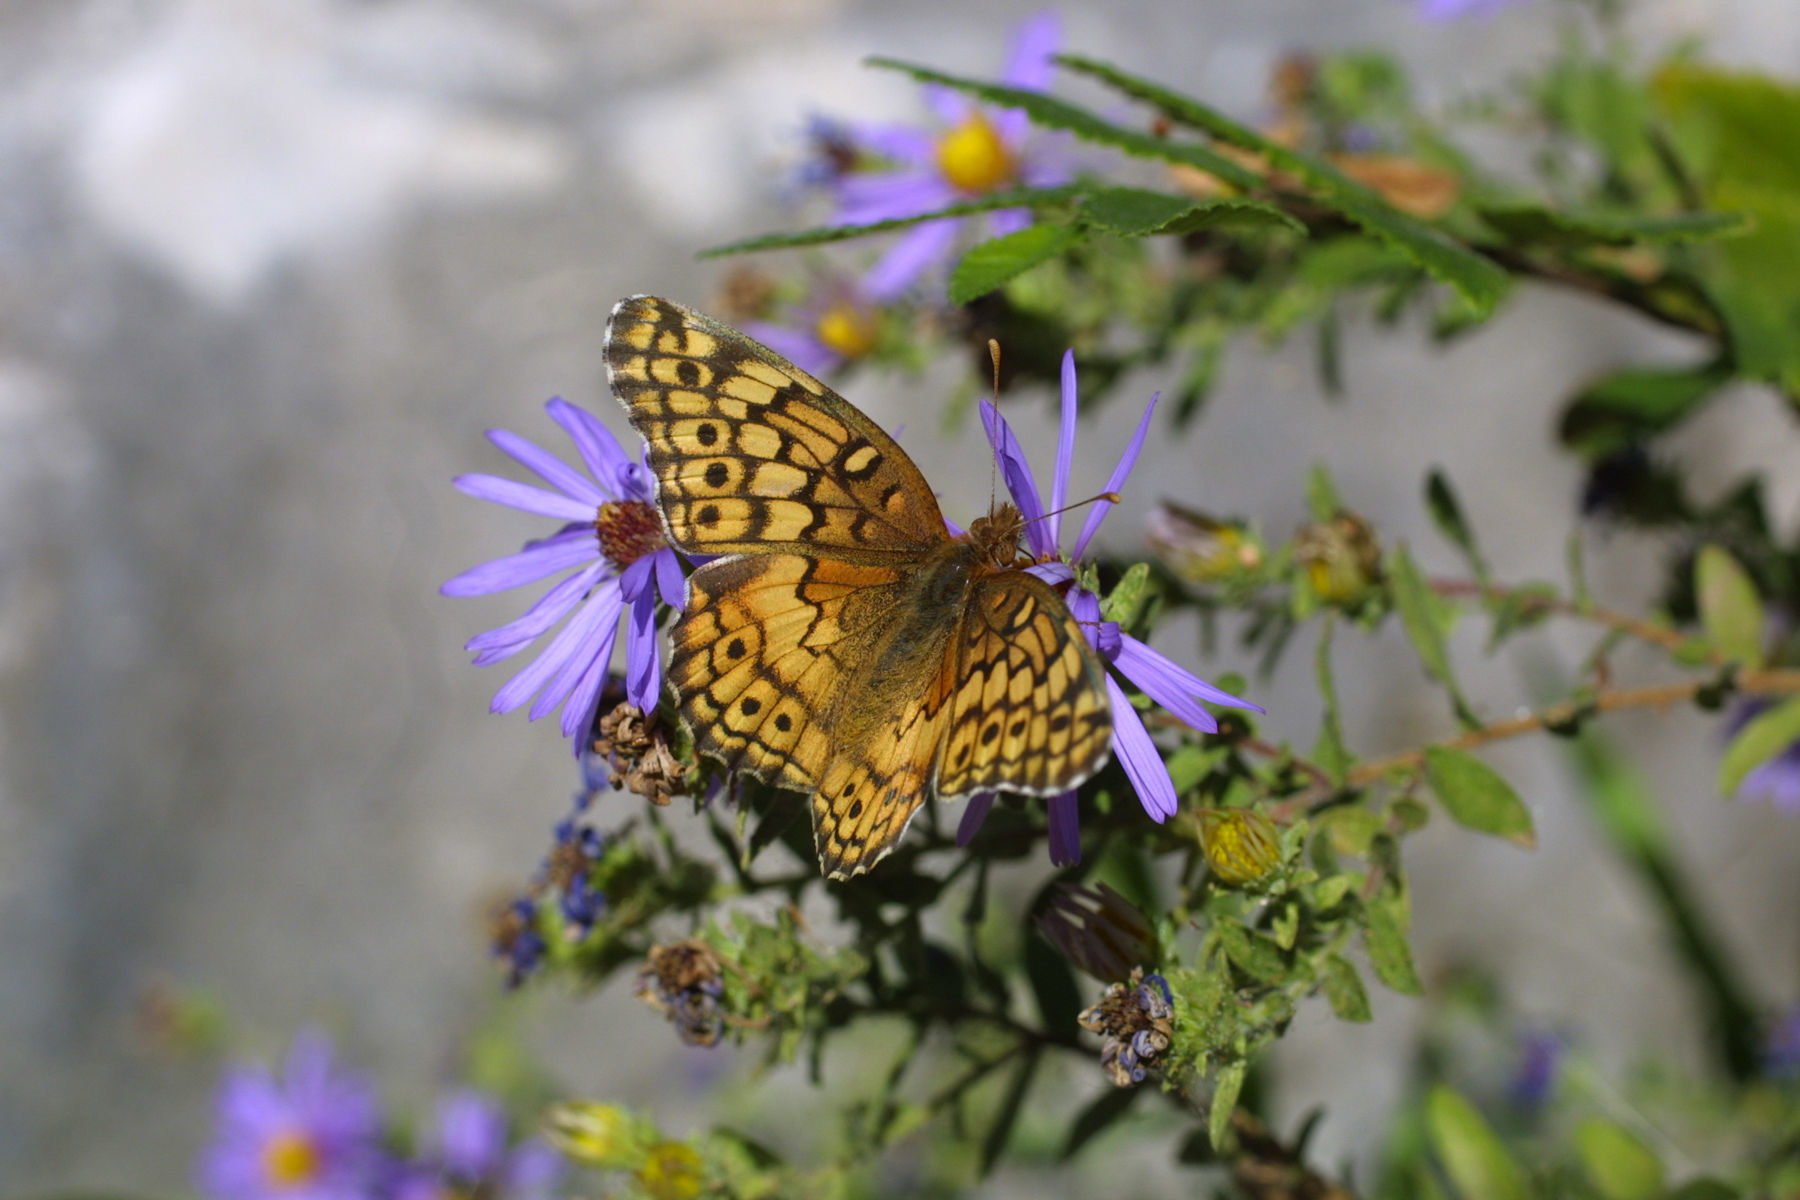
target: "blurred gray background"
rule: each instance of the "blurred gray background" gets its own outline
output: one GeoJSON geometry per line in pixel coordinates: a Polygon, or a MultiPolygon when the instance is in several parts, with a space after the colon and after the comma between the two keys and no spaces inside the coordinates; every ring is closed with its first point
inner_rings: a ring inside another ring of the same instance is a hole
{"type": "MultiPolygon", "coordinates": [[[[0,1187],[11,1193],[94,1188],[184,1192],[218,1064],[167,1061],[133,1035],[133,1009],[152,980],[211,993],[232,1014],[238,1045],[270,1053],[306,1022],[327,1026],[400,1107],[417,1107],[452,1074],[458,1041],[497,1004],[479,917],[485,902],[529,875],[575,781],[554,726],[485,712],[509,668],[471,669],[461,642],[519,612],[521,597],[445,601],[438,582],[544,531],[544,523],[459,497],[453,474],[509,467],[480,435],[495,424],[565,452],[541,404],[558,393],[625,427],[603,389],[599,338],[612,303],[636,291],[710,304],[724,268],[693,261],[697,248],[794,223],[782,192],[810,112],[906,117],[918,112],[910,85],[858,63],[877,51],[975,73],[997,70],[1009,28],[1038,8],[1025,0],[895,5],[851,0],[523,0],[7,0],[0,8],[0,1187]]],[[[1205,418],[1185,443],[1155,442],[1109,532],[1117,549],[1137,546],[1139,517],[1158,495],[1252,517],[1277,537],[1301,521],[1307,464],[1328,461],[1348,502],[1415,545],[1429,568],[1458,569],[1419,509],[1425,467],[1448,467],[1503,579],[1559,578],[1579,472],[1549,444],[1557,403],[1583,377],[1623,362],[1680,361],[1698,349],[1588,301],[1540,290],[1449,351],[1355,326],[1346,342],[1347,399],[1321,399],[1308,347],[1236,347],[1205,418]]],[[[1492,964],[1533,1019],[1577,1031],[1618,1069],[1648,1040],[1693,1059],[1696,1021],[1642,898],[1594,839],[1558,747],[1531,742],[1492,753],[1531,801],[1543,842],[1536,854],[1433,827],[1413,850],[1418,955],[1427,977],[1464,958],[1492,964]]],[[[1269,65],[1287,51],[1380,45],[1406,61],[1429,103],[1498,85],[1554,48],[1556,4],[1530,0],[1486,20],[1427,25],[1406,0],[1117,0],[1063,9],[1069,42],[1256,118],[1269,65]]],[[[1765,999],[1800,999],[1800,824],[1712,793],[1717,728],[1686,713],[1630,715],[1609,725],[1665,801],[1704,899],[1765,999]]],[[[596,997],[528,996],[518,1017],[573,1092],[657,1106],[676,1133],[709,1118],[694,1064],[619,982],[596,997]]],[[[1310,1008],[1276,1057],[1277,1104],[1285,1122],[1323,1102],[1322,1159],[1369,1161],[1421,1006],[1381,992],[1373,1025],[1349,1028],[1310,1008]]],[[[1374,753],[1445,732],[1449,718],[1391,629],[1338,641],[1352,743],[1374,753]]],[[[1789,0],[1644,0],[1632,21],[1647,47],[1697,34],[1722,61],[1792,75],[1800,70],[1800,8],[1789,0]]],[[[1800,497],[1794,426],[1769,395],[1749,390],[1715,406],[1674,444],[1706,489],[1761,463],[1784,517],[1800,497]]],[[[952,363],[916,381],[863,375],[850,394],[887,426],[900,423],[954,516],[985,506],[990,474],[977,438],[931,444],[952,363]]],[[[1587,644],[1569,629],[1492,668],[1476,667],[1481,629],[1456,646],[1485,711],[1504,714],[1587,644]]],[[[1283,675],[1251,684],[1272,736],[1310,745],[1318,723],[1309,654],[1300,646],[1283,675]]],[[[1651,547],[1616,535],[1591,550],[1602,599],[1633,604],[1657,574],[1651,547]]],[[[1096,487],[1129,431],[1114,422],[1087,432],[1080,462],[1096,487]]],[[[1161,645],[1207,674],[1249,667],[1228,648],[1202,663],[1191,629],[1169,628],[1161,645]]],[[[1656,664],[1621,655],[1619,669],[1655,679],[1656,664]]],[[[1081,1171],[1037,1186],[1082,1194],[1081,1171]]]]}

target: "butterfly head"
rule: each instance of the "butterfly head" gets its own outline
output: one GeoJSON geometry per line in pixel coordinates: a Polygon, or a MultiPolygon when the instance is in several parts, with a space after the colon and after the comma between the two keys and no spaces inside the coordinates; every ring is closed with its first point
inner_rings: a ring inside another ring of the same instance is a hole
{"type": "Polygon", "coordinates": [[[998,505],[988,515],[975,519],[968,528],[966,537],[975,548],[977,561],[998,568],[1012,567],[1020,557],[1019,543],[1026,524],[1020,511],[1009,502],[998,505]]]}

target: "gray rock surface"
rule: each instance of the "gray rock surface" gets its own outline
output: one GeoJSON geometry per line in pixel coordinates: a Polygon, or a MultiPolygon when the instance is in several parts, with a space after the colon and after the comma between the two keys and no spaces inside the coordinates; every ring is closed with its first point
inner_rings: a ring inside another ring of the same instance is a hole
{"type": "MultiPolygon", "coordinates": [[[[1027,4],[556,0],[497,6],[447,0],[12,0],[0,9],[0,923],[0,1175],[7,1191],[181,1192],[206,1129],[213,1068],[144,1055],[129,1032],[135,997],[157,976],[216,995],[247,1044],[274,1051],[303,1023],[325,1024],[400,1106],[422,1110],[461,1037],[497,1003],[477,914],[533,867],[573,782],[556,730],[485,713],[506,669],[470,669],[460,643],[517,613],[518,600],[443,601],[437,583],[542,531],[540,524],[457,496],[452,474],[505,468],[479,432],[492,424],[558,446],[540,404],[559,393],[625,427],[602,390],[599,333],[616,298],[645,290],[705,304],[720,272],[691,258],[699,246],[783,225],[778,173],[809,111],[907,115],[911,89],[857,63],[874,51],[986,71],[1027,4]]],[[[1416,500],[1426,464],[1450,467],[1504,577],[1558,577],[1577,472],[1548,448],[1551,414],[1575,381],[1619,362],[1690,356],[1694,349],[1584,300],[1532,292],[1491,328],[1445,352],[1355,328],[1345,345],[1350,397],[1323,403],[1305,350],[1238,347],[1194,439],[1150,453],[1109,532],[1124,547],[1156,495],[1251,515],[1276,534],[1299,522],[1306,465],[1327,460],[1350,502],[1448,568],[1416,500]]],[[[1460,957],[1494,964],[1532,1013],[1585,1030],[1614,1064],[1648,1040],[1691,1053],[1695,1025],[1642,899],[1596,843],[1554,746],[1496,753],[1531,801],[1544,845],[1534,856],[1436,828],[1414,854],[1418,952],[1427,975],[1460,957]]],[[[1554,44],[1553,3],[1535,0],[1480,23],[1426,26],[1399,0],[1122,0],[1066,12],[1071,42],[1255,115],[1268,65],[1289,48],[1382,45],[1407,60],[1434,101],[1498,82],[1554,44]]],[[[1716,733],[1692,715],[1621,720],[1614,730],[1667,804],[1704,899],[1766,994],[1793,998],[1795,822],[1721,803],[1709,790],[1716,733]]],[[[521,1016],[572,1091],[659,1105],[677,1131],[703,1120],[687,1059],[618,986],[585,1001],[543,996],[521,1016]]],[[[1418,1014],[1415,1004],[1381,994],[1376,1024],[1353,1030],[1311,1012],[1276,1058],[1282,1112],[1329,1107],[1316,1145],[1327,1162],[1369,1154],[1418,1014]]],[[[1800,60],[1800,11],[1788,0],[1660,0],[1635,17],[1647,42],[1700,32],[1724,60],[1791,74],[1800,60]]],[[[1360,680],[1347,719],[1353,742],[1371,750],[1407,745],[1447,724],[1391,630],[1374,640],[1340,639],[1340,678],[1360,680]]],[[[853,395],[927,462],[953,514],[985,505],[990,471],[974,438],[938,446],[930,418],[953,376],[947,364],[921,382],[861,377],[853,395]]],[[[1721,484],[1735,463],[1790,463],[1795,431],[1769,396],[1747,393],[1715,408],[1676,444],[1701,477],[1721,484]]],[[[1277,735],[1309,741],[1318,717],[1305,653],[1256,692],[1277,735]]],[[[1597,587],[1622,601],[1642,595],[1656,565],[1646,547],[1622,536],[1595,547],[1597,587]]],[[[1549,652],[1485,672],[1477,702],[1496,708],[1529,697],[1549,652]]],[[[1096,485],[1128,432],[1111,426],[1088,435],[1082,460],[1096,485]]],[[[1800,476],[1776,477],[1780,511],[1792,512],[1800,476]]],[[[1184,631],[1169,629],[1164,645],[1199,665],[1184,631]]]]}

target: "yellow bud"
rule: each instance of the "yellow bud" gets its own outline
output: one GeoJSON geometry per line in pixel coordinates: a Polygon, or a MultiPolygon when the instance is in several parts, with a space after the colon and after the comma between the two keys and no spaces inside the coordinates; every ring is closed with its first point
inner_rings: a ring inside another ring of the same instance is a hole
{"type": "Polygon", "coordinates": [[[1202,843],[1206,860],[1216,876],[1228,884],[1239,885],[1256,881],[1275,869],[1280,861],[1279,835],[1275,824],[1263,814],[1247,809],[1203,809],[1200,813],[1202,843]]]}
{"type": "Polygon", "coordinates": [[[1380,548],[1368,523],[1354,513],[1341,510],[1331,521],[1312,525],[1300,530],[1295,543],[1294,558],[1306,571],[1314,593],[1325,603],[1352,608],[1380,577],[1380,548]]]}
{"type": "Polygon", "coordinates": [[[845,359],[853,361],[864,357],[874,349],[878,339],[879,327],[871,313],[849,302],[839,302],[827,309],[815,322],[815,334],[822,344],[845,359]]]}
{"type": "Polygon", "coordinates": [[[651,1149],[648,1160],[637,1172],[637,1179],[655,1200],[691,1200],[699,1194],[704,1184],[700,1155],[683,1143],[665,1142],[651,1149]]]}
{"type": "Polygon", "coordinates": [[[1243,525],[1219,521],[1205,514],[1164,502],[1147,519],[1148,539],[1152,547],[1177,575],[1191,582],[1204,583],[1222,580],[1239,572],[1253,571],[1262,564],[1262,549],[1243,525]]]}
{"type": "Polygon", "coordinates": [[[633,1114],[616,1105],[577,1101],[554,1106],[546,1116],[550,1141],[569,1158],[579,1163],[604,1169],[635,1170],[646,1163],[646,1142],[653,1136],[633,1114]]]}
{"type": "Polygon", "coordinates": [[[988,192],[1012,181],[1015,174],[1015,165],[1011,153],[991,123],[978,112],[941,137],[937,149],[938,165],[945,178],[960,191],[971,193],[988,192]]]}

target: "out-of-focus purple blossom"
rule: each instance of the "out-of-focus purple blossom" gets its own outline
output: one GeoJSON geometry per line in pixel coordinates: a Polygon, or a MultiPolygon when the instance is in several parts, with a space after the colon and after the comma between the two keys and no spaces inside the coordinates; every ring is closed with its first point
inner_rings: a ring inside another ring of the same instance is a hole
{"type": "MultiPolygon", "coordinates": [[[[1737,799],[1745,801],[1767,801],[1780,812],[1800,815],[1800,741],[1796,741],[1746,774],[1740,783],[1735,794],[1737,799]]],[[[1770,706],[1770,701],[1760,698],[1750,698],[1739,703],[1726,721],[1727,735],[1734,735],[1770,706]]]]}
{"type": "Polygon", "coordinates": [[[1786,1080],[1800,1080],[1800,1003],[1792,1006],[1770,1023],[1765,1036],[1763,1060],[1763,1071],[1771,1078],[1786,1080]]]}
{"type": "Polygon", "coordinates": [[[240,1066],[228,1070],[215,1101],[216,1123],[212,1142],[203,1153],[197,1169],[199,1189],[212,1200],[373,1200],[387,1167],[379,1146],[380,1116],[373,1088],[361,1075],[336,1069],[331,1044],[322,1034],[307,1030],[294,1039],[280,1079],[261,1066],[240,1066]]]}
{"type": "Polygon", "coordinates": [[[1517,1041],[1517,1058],[1508,1088],[1509,1097],[1516,1107],[1528,1111],[1540,1110],[1553,1096],[1567,1050],[1566,1039],[1554,1032],[1542,1029],[1527,1031],[1517,1041]]]}
{"type": "Polygon", "coordinates": [[[810,374],[824,375],[864,358],[877,347],[881,332],[879,308],[853,281],[828,277],[817,282],[804,300],[793,308],[786,322],[746,321],[742,330],[810,374]]]}
{"type": "Polygon", "coordinates": [[[532,1139],[514,1145],[509,1142],[506,1114],[491,1098],[473,1089],[461,1089],[444,1097],[439,1103],[435,1130],[418,1158],[402,1165],[393,1200],[460,1200],[477,1196],[484,1200],[548,1200],[563,1172],[563,1157],[543,1141],[532,1139]]]}
{"type": "Polygon", "coordinates": [[[527,895],[515,899],[502,910],[496,920],[492,941],[492,951],[495,957],[504,961],[507,969],[506,987],[516,990],[541,964],[549,946],[538,927],[538,910],[536,901],[527,895]]]}
{"type": "Polygon", "coordinates": [[[557,397],[546,405],[547,413],[572,439],[586,468],[585,474],[529,441],[501,429],[487,432],[496,446],[551,485],[550,490],[490,475],[463,475],[453,482],[466,495],[568,522],[550,537],[529,543],[521,552],[480,565],[449,580],[440,589],[445,596],[479,596],[518,587],[570,571],[517,620],[469,639],[476,665],[485,666],[513,656],[569,618],[534,660],[496,692],[491,707],[496,714],[512,711],[533,698],[529,719],[536,720],[562,705],[561,731],[579,744],[592,727],[622,615],[629,608],[626,641],[626,695],[645,713],[655,708],[662,678],[656,635],[657,593],[670,607],[681,608],[685,585],[680,560],[665,541],[648,468],[627,454],[603,424],[591,414],[557,397]]]}
{"type": "MultiPolygon", "coordinates": [[[[980,413],[1002,477],[1025,522],[1025,537],[1029,553],[1039,561],[1030,571],[1064,592],[1067,603],[1097,653],[1122,677],[1190,727],[1206,733],[1217,732],[1217,721],[1199,702],[1264,711],[1258,706],[1217,688],[1102,618],[1098,598],[1076,584],[1072,563],[1079,561],[1113,503],[1104,499],[1094,502],[1070,553],[1065,557],[1060,546],[1061,510],[1067,503],[1077,424],[1078,392],[1073,351],[1063,359],[1061,428],[1050,494],[1044,498],[1021,447],[1005,419],[989,401],[983,399],[980,413]]],[[[1178,810],[1175,790],[1163,760],[1124,688],[1111,673],[1107,681],[1114,730],[1113,749],[1148,815],[1159,824],[1178,810]]],[[[1060,866],[1080,861],[1074,791],[1050,798],[1051,859],[1060,866]]],[[[1148,433],[1158,397],[1153,395],[1126,449],[1103,490],[1116,493],[1128,477],[1148,433]]],[[[958,836],[959,844],[971,838],[986,810],[972,799],[958,836]]]]}
{"type": "Polygon", "coordinates": [[[1417,12],[1428,20],[1449,21],[1472,16],[1489,16],[1498,11],[1522,0],[1416,0],[1417,12]]]}
{"type": "MultiPolygon", "coordinates": [[[[1073,163],[1058,139],[1036,136],[1023,111],[979,106],[957,91],[929,85],[924,93],[937,127],[829,122],[815,124],[814,143],[820,147],[819,163],[807,174],[826,183],[834,199],[833,224],[856,225],[915,217],[1008,188],[1054,186],[1073,178],[1073,163]],[[887,170],[866,170],[870,158],[890,164],[887,170]]],[[[905,230],[863,281],[868,296],[881,303],[895,299],[952,252],[970,216],[930,221],[905,230]]],[[[1027,21],[1015,35],[1002,81],[1018,89],[1047,90],[1061,29],[1055,14],[1044,13],[1027,21]]],[[[1006,209],[987,214],[987,223],[995,236],[1015,232],[1031,224],[1029,209],[1006,209]]]]}

